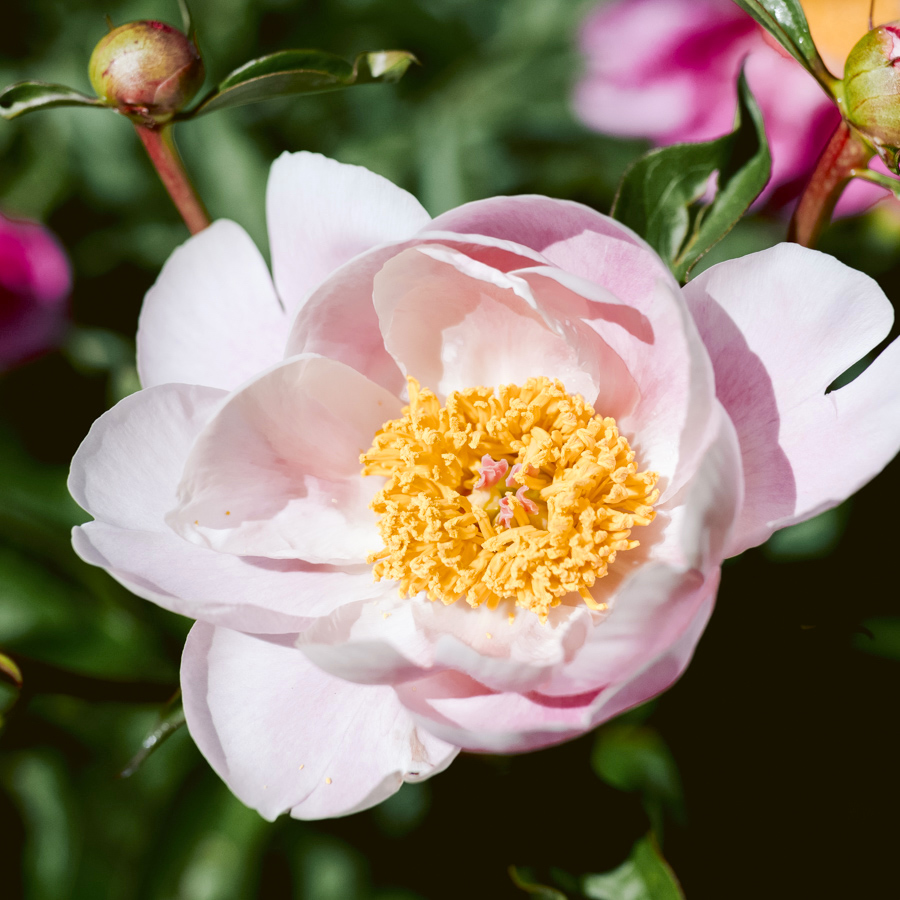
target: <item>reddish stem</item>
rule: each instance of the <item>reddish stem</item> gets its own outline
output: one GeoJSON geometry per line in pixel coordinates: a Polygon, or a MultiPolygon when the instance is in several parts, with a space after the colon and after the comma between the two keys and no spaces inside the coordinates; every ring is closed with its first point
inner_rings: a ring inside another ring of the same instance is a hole
{"type": "Polygon", "coordinates": [[[196,191],[188,175],[174,141],[170,125],[152,126],[135,123],[135,129],[173,202],[191,233],[195,234],[211,225],[210,217],[202,201],[196,191]]]}
{"type": "Polygon", "coordinates": [[[820,157],[795,211],[788,230],[788,240],[812,248],[830,220],[836,204],[844,188],[851,178],[853,170],[866,167],[873,153],[852,131],[846,122],[842,119],[820,157]]]}

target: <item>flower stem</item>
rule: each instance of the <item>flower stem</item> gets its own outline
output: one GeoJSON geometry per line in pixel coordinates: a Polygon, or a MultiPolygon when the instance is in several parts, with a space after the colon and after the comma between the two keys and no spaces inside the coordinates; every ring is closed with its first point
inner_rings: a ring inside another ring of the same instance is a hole
{"type": "Polygon", "coordinates": [[[195,234],[203,230],[211,224],[210,216],[195,189],[186,170],[173,138],[171,125],[154,126],[135,123],[135,129],[173,202],[191,233],[195,234]]]}
{"type": "Polygon", "coordinates": [[[788,240],[813,248],[830,219],[840,195],[856,170],[865,168],[873,153],[842,119],[820,157],[795,211],[788,230],[788,240]]]}

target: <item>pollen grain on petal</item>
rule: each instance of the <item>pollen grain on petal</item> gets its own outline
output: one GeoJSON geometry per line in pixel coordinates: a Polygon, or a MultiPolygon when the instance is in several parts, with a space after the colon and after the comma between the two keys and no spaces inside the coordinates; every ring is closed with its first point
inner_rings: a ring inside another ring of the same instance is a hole
{"type": "Polygon", "coordinates": [[[364,474],[384,476],[388,481],[372,501],[384,547],[370,556],[376,578],[397,580],[402,597],[424,592],[431,600],[451,604],[463,598],[470,606],[495,608],[504,601],[534,612],[543,620],[568,594],[578,594],[592,610],[605,611],[606,605],[596,601],[589,590],[621,553],[639,545],[631,536],[632,529],[653,521],[657,473],[638,471],[634,453],[612,419],[600,416],[578,395],[570,395],[559,381],[534,377],[521,386],[477,387],[451,393],[442,407],[435,394],[409,378],[410,401],[401,418],[386,423],[361,458],[364,474]]]}

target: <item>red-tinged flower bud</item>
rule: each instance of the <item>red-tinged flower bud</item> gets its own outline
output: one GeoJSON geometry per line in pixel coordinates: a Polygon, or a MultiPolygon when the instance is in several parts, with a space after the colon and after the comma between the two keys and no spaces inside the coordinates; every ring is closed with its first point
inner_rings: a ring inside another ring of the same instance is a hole
{"type": "Polygon", "coordinates": [[[97,44],[90,59],[89,70],[90,80],[99,97],[106,103],[138,121],[159,123],[167,121],[187,104],[200,88],[204,79],[204,66],[195,43],[174,27],[158,21],[137,21],[115,28],[97,44]]]}
{"type": "Polygon", "coordinates": [[[71,286],[71,271],[64,250],[55,238],[39,224],[9,219],[0,214],[0,371],[4,371],[49,351],[58,345],[64,336],[69,318],[68,299],[71,286]]]}
{"type": "Polygon", "coordinates": [[[843,84],[843,104],[845,117],[875,148],[890,170],[898,174],[898,157],[900,153],[900,22],[892,22],[878,27],[868,33],[854,46],[846,60],[843,84]]]}

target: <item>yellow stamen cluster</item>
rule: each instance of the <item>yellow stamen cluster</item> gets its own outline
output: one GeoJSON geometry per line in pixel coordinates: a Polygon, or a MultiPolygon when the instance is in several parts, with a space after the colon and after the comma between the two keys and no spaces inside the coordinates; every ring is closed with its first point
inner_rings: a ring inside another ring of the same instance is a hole
{"type": "Polygon", "coordinates": [[[364,474],[386,476],[388,481],[372,502],[385,548],[369,557],[376,577],[398,580],[402,597],[424,591],[430,599],[450,604],[464,597],[469,605],[495,607],[504,599],[537,613],[543,621],[564,596],[576,591],[592,609],[603,609],[589,591],[620,552],[639,545],[629,537],[633,526],[650,524],[655,515],[657,473],[637,471],[634,454],[612,418],[599,417],[580,396],[568,394],[562,384],[542,377],[529,379],[523,386],[477,387],[450,393],[443,408],[434,394],[409,378],[410,402],[402,418],[386,423],[362,458],[364,474]],[[514,487],[506,496],[514,512],[509,527],[503,526],[484,500],[486,492],[475,490],[483,455],[522,466],[511,477],[514,487]],[[513,494],[523,484],[539,511],[530,515],[513,494]]]}

